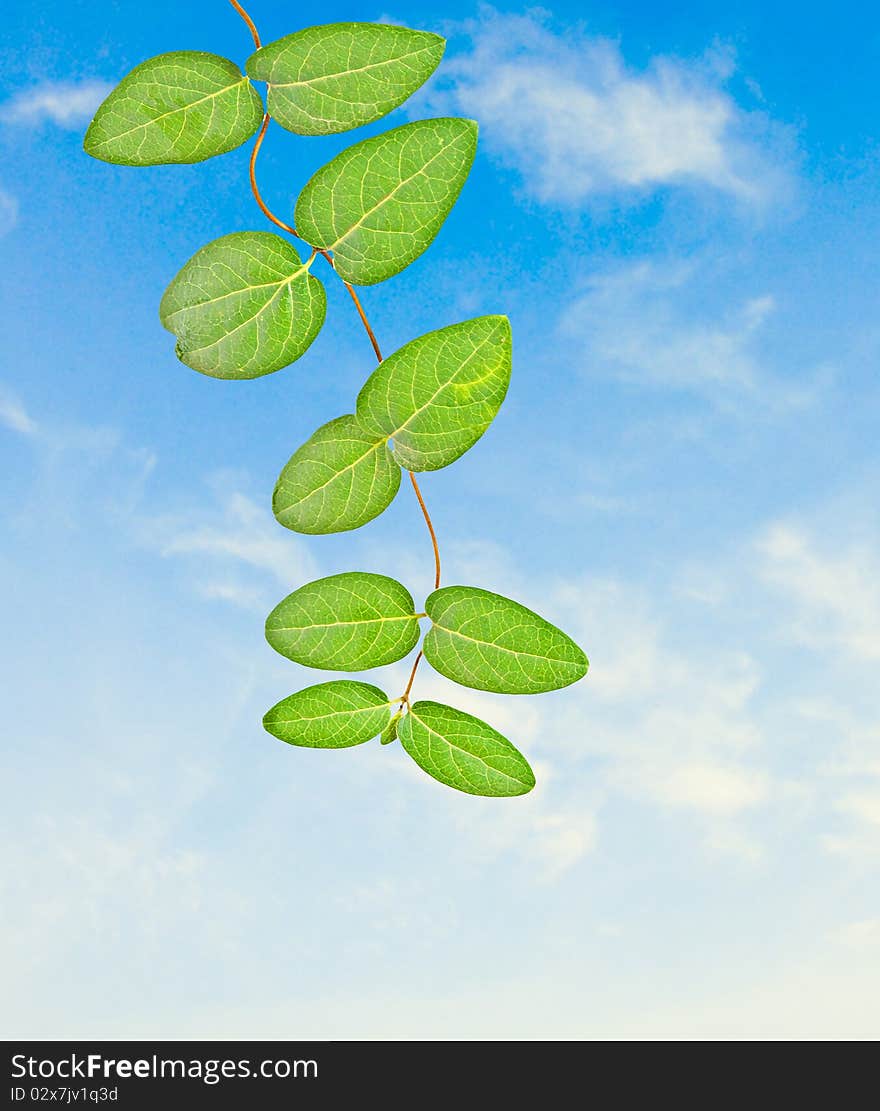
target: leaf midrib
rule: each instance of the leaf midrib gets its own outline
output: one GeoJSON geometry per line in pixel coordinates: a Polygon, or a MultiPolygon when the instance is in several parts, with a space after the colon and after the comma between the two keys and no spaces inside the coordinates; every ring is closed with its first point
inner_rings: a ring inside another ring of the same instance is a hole
{"type": "Polygon", "coordinates": [[[186,347],[187,354],[191,356],[210,349],[228,340],[243,328],[254,323],[273,303],[285,289],[290,290],[295,280],[307,269],[304,265],[294,276],[279,283],[275,292],[258,309],[254,314],[229,331],[224,332],[203,346],[194,348],[186,347]]]}
{"type": "Polygon", "coordinates": [[[371,706],[358,708],[351,710],[344,710],[334,711],[314,717],[280,718],[273,719],[279,724],[287,724],[323,722],[331,718],[343,716],[350,717],[360,714],[365,714],[388,708],[395,704],[391,701],[371,706]]]}
{"type": "MultiPolygon", "coordinates": [[[[423,411],[429,407],[444,390],[455,384],[462,371],[472,362],[482,348],[488,344],[493,337],[487,335],[459,366],[453,376],[440,386],[428,400],[412,412],[405,422],[389,434],[389,438],[396,438],[407,429],[411,422],[415,420],[423,411]]],[[[477,385],[492,377],[495,371],[490,369],[485,375],[473,380],[470,384],[477,385]]]]}
{"type": "MultiPolygon", "coordinates": [[[[299,506],[309,498],[322,491],[341,476],[361,463],[373,452],[385,445],[386,441],[378,440],[370,445],[369,449],[356,459],[340,470],[334,471],[330,477],[319,486],[309,489],[305,495],[292,501],[287,507],[299,506]]],[[[313,460],[319,462],[322,460],[313,460]]]]}
{"type": "Polygon", "coordinates": [[[184,113],[207,101],[239,87],[248,82],[248,78],[244,76],[241,80],[191,102],[183,107],[177,107],[152,118],[124,132],[115,134],[109,138],[101,140],[94,144],[96,148],[119,141],[136,132],[152,126],[161,120],[179,113],[184,113]]]}
{"type": "Polygon", "coordinates": [[[491,641],[485,641],[478,638],[469,636],[459,631],[450,629],[440,624],[436,619],[431,617],[434,628],[447,633],[452,636],[514,656],[524,656],[552,664],[566,664],[573,667],[577,665],[572,661],[557,657],[542,655],[535,653],[508,648],[491,641]]]}
{"type": "MultiPolygon", "coordinates": [[[[313,86],[320,82],[336,80],[354,74],[399,63],[406,58],[413,58],[433,48],[426,46],[406,53],[399,56],[363,66],[331,73],[322,74],[312,78],[289,82],[276,82],[269,79],[267,83],[271,89],[278,89],[305,86],[313,86]]],[[[343,101],[348,104],[364,103],[365,102],[343,101]]]]}
{"type": "Polygon", "coordinates": [[[369,216],[380,209],[394,198],[398,191],[420,176],[424,175],[431,164],[457,144],[459,139],[464,133],[462,132],[427,161],[413,174],[399,182],[390,193],[386,194],[380,201],[367,211],[333,243],[326,248],[333,251],[338,251],[340,245],[364,224],[369,216]]]}
{"type": "Polygon", "coordinates": [[[228,291],[218,296],[207,300],[184,305],[166,314],[166,320],[170,321],[174,317],[181,313],[194,311],[220,302],[228,298],[255,290],[270,288],[274,286],[278,287],[272,297],[267,300],[255,316],[245,323],[252,321],[266,308],[284,285],[290,285],[311,268],[308,264],[301,264],[298,270],[291,275],[272,281],[247,285],[237,289],[228,291]]]}
{"type": "Polygon", "coordinates": [[[393,621],[410,621],[426,615],[406,614],[386,617],[367,618],[333,622],[311,624],[306,626],[273,626],[273,630],[279,632],[305,632],[317,629],[345,628],[353,625],[368,624],[376,624],[393,621]]]}
{"type": "Polygon", "coordinates": [[[489,771],[521,786],[526,785],[528,781],[517,779],[506,772],[491,767],[485,759],[456,744],[447,737],[433,729],[411,708],[410,713],[428,732],[439,739],[448,746],[461,752],[473,759],[479,760],[489,771]]]}

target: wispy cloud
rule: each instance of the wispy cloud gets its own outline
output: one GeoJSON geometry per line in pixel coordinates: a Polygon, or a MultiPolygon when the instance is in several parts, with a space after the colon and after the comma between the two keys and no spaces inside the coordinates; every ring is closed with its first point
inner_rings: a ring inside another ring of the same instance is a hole
{"type": "Polygon", "coordinates": [[[271,599],[267,589],[267,578],[289,589],[316,576],[314,561],[301,541],[280,529],[270,512],[239,491],[217,496],[198,516],[156,518],[143,528],[145,542],[167,556],[183,557],[199,569],[197,590],[204,596],[263,612],[271,599]]]}
{"type": "Polygon", "coordinates": [[[797,408],[810,404],[829,376],[825,368],[814,369],[795,384],[778,377],[765,365],[761,350],[764,330],[776,311],[776,302],[770,291],[759,289],[732,306],[706,307],[705,266],[698,263],[653,263],[644,261],[612,268],[593,277],[578,296],[562,311],[559,323],[560,338],[577,346],[589,375],[602,374],[636,385],[699,393],[721,409],[757,402],[766,410],[797,408]]]}
{"type": "Polygon", "coordinates": [[[89,121],[98,106],[109,93],[113,86],[96,78],[73,82],[44,82],[21,91],[0,106],[0,121],[10,125],[32,125],[50,122],[64,128],[77,129],[89,121]]]}
{"type": "Polygon", "coordinates": [[[791,607],[785,633],[797,642],[827,651],[831,645],[866,661],[880,661],[880,560],[876,548],[862,542],[842,547],[837,540],[830,552],[801,526],[779,522],[768,529],[758,541],[762,576],[787,599],[791,607]]]}
{"type": "Polygon", "coordinates": [[[669,627],[640,591],[623,582],[594,580],[567,586],[562,593],[569,612],[568,625],[585,645],[599,637],[602,648],[584,685],[570,696],[552,730],[557,737],[569,737],[569,755],[578,748],[599,762],[605,789],[665,809],[693,814],[704,820],[708,844],[718,847],[730,840],[726,822],[768,802],[773,785],[762,756],[764,732],[754,701],[762,676],[757,660],[733,647],[726,648],[722,639],[713,653],[676,645],[669,627]]]}
{"type": "Polygon", "coordinates": [[[848,946],[859,947],[880,945],[880,918],[871,918],[851,922],[840,928],[837,935],[839,941],[848,946]]]}
{"type": "MultiPolygon", "coordinates": [[[[834,553],[826,552],[811,527],[776,522],[740,540],[726,556],[700,569],[691,562],[672,578],[712,584],[712,589],[651,591],[619,577],[525,584],[491,546],[450,552],[452,561],[472,581],[484,581],[557,619],[593,656],[588,678],[557,701],[549,697],[511,708],[479,694],[468,708],[523,745],[530,756],[545,761],[546,812],[580,816],[593,822],[622,799],[696,825],[704,850],[752,865],[764,862],[775,845],[767,823],[795,824],[818,850],[855,858],[880,852],[880,796],[877,792],[880,716],[870,692],[875,682],[871,666],[880,641],[879,568],[869,544],[853,544],[853,529],[837,532],[834,553]],[[780,639],[796,641],[807,650],[792,681],[790,654],[779,654],[780,639]],[[827,662],[835,646],[845,648],[854,665],[832,675],[827,662]],[[794,742],[799,752],[798,764],[782,770],[794,742]],[[814,686],[814,671],[822,675],[821,693],[814,686]]],[[[595,824],[589,843],[604,834],[595,824]]]]}
{"type": "Polygon", "coordinates": [[[528,188],[543,202],[578,206],[594,194],[615,190],[642,191],[676,185],[704,185],[750,202],[764,200],[778,188],[782,173],[764,152],[762,133],[766,130],[766,120],[739,107],[724,87],[733,67],[730,54],[716,50],[697,60],[658,56],[642,71],[628,65],[617,42],[576,31],[556,35],[541,14],[505,15],[486,8],[482,19],[464,24],[472,49],[445,62],[445,76],[452,83],[432,94],[438,108],[450,103],[456,110],[473,113],[480,120],[486,145],[521,173],[528,188]]]}
{"type": "Polygon", "coordinates": [[[0,385],[0,423],[13,431],[29,436],[34,435],[38,427],[18,397],[0,385]]]}

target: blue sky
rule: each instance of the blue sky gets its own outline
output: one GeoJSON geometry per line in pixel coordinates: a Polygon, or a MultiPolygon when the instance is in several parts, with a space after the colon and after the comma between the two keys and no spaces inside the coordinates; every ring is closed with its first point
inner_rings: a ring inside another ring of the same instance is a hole
{"type": "Polygon", "coordinates": [[[461,690],[424,668],[416,691],[487,718],[530,756],[540,785],[522,800],[476,800],[443,789],[414,769],[397,745],[328,753],[291,750],[261,731],[264,709],[314,678],[265,646],[261,621],[280,597],[311,577],[357,568],[397,575],[422,597],[431,588],[431,549],[408,489],[381,519],[354,533],[308,539],[283,531],[270,515],[270,491],[282,463],[318,425],[348,410],[373,363],[343,290],[330,286],[328,324],[305,359],[250,384],[208,380],[179,364],[156,313],[163,288],[195,249],[225,232],[266,227],[247,190],[247,148],[194,167],[110,168],[81,154],[81,132],[104,93],[139,60],[170,49],[204,48],[244,62],[251,40],[228,4],[46,2],[37,17],[23,5],[7,14],[0,100],[3,366],[0,370],[4,743],[3,982],[6,1036],[327,1037],[868,1037],[880,1033],[880,698],[880,497],[877,297],[880,219],[876,74],[880,35],[863,5],[757,5],[553,4],[552,9],[302,4],[251,0],[264,41],[320,21],[385,18],[448,35],[447,58],[431,84],[387,122],[347,136],[305,141],[273,128],[260,159],[264,195],[285,216],[309,175],[349,142],[407,118],[454,113],[481,121],[481,150],[465,191],[431,251],[398,277],[363,296],[387,352],[429,329],[485,312],[508,312],[516,347],[511,391],[489,434],[459,462],[422,483],[441,538],[446,580],[484,586],[521,599],[573,632],[592,660],[584,683],[551,695],[510,699],[461,690]]]}

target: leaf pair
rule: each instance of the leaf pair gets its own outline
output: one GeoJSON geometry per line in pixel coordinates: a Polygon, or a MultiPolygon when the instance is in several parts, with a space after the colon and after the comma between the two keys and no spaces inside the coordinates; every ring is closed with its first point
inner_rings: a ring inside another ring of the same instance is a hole
{"type": "Polygon", "coordinates": [[[362,671],[398,661],[410,652],[419,639],[419,619],[426,616],[433,622],[424,642],[425,659],[441,674],[465,686],[498,693],[531,694],[562,688],[580,679],[588,671],[586,656],[566,634],[518,602],[479,588],[459,586],[441,588],[428,597],[425,613],[417,614],[412,596],[401,583],[385,576],[364,572],[349,572],[317,580],[294,591],[273,610],[266,622],[266,639],[276,651],[295,662],[321,670],[362,671]]]}
{"type": "Polygon", "coordinates": [[[268,112],[287,129],[302,135],[328,135],[375,121],[397,107],[431,75],[442,57],[446,42],[438,35],[379,24],[344,23],[309,28],[261,48],[247,61],[247,78],[230,59],[200,51],[177,51],[154,57],[135,67],[101,104],[85,136],[85,150],[96,158],[116,164],[140,166],[200,161],[233,150],[257,132],[263,115],[262,101],[249,79],[268,82],[268,112]]]}
{"type": "Polygon", "coordinates": [[[535,784],[534,775],[526,760],[507,739],[482,720],[457,709],[429,701],[416,702],[405,716],[390,713],[394,703],[376,686],[349,680],[338,680],[309,687],[282,700],[263,717],[266,731],[287,743],[310,748],[344,748],[362,744],[381,734],[383,745],[399,737],[403,748],[422,769],[444,784],[470,794],[507,797],[527,793],[535,784]]]}
{"type": "Polygon", "coordinates": [[[369,378],[357,398],[356,414],[343,416],[323,426],[291,457],[277,481],[272,506],[280,523],[297,532],[315,534],[344,531],[360,527],[384,511],[396,495],[401,479],[401,467],[418,472],[442,468],[459,458],[482,436],[495,416],[507,392],[511,370],[511,338],[509,321],[503,316],[486,316],[455,324],[417,338],[386,359],[369,378]]]}

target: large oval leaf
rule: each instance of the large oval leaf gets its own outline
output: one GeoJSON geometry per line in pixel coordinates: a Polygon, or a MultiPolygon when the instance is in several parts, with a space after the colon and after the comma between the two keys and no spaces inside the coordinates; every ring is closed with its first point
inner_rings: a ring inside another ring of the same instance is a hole
{"type": "Polygon", "coordinates": [[[314,247],[333,251],[337,270],[342,278],[356,284],[370,285],[396,274],[417,258],[433,241],[458,196],[473,162],[477,139],[477,123],[465,119],[447,118],[415,122],[366,140],[343,151],[309,180],[297,202],[295,214],[297,230],[314,247]]]}
{"type": "Polygon", "coordinates": [[[398,723],[397,732],[402,746],[421,768],[437,780],[460,791],[481,796],[508,797],[527,793],[535,786],[535,777],[525,758],[508,740],[486,723],[465,712],[432,701],[421,701],[414,704],[408,714],[398,723]]]}
{"type": "Polygon", "coordinates": [[[412,341],[383,361],[362,389],[357,402],[357,422],[369,433],[392,438],[394,456],[400,465],[412,471],[432,470],[448,465],[470,448],[487,429],[505,397],[511,372],[511,335],[509,322],[505,316],[485,316],[440,329],[412,341]]]}
{"type": "Polygon", "coordinates": [[[375,686],[350,680],[337,680],[308,687],[282,700],[266,713],[263,719],[264,728],[274,736],[292,745],[315,748],[345,748],[367,742],[389,727],[391,703],[385,694],[375,686]]]}
{"type": "Polygon", "coordinates": [[[479,588],[454,586],[438,589],[427,599],[426,610],[433,624],[424,641],[425,657],[439,673],[465,686],[498,693],[519,694],[539,693],[564,687],[583,677],[588,668],[588,661],[581,649],[563,632],[529,609],[507,598],[479,588]]]}
{"type": "Polygon", "coordinates": [[[276,651],[298,663],[324,670],[360,671],[397,661],[405,656],[416,644],[419,634],[419,625],[411,595],[400,583],[386,576],[363,572],[351,572],[330,576],[310,583],[293,592],[272,611],[266,623],[266,639],[276,651]]]}
{"type": "Polygon", "coordinates": [[[249,59],[246,69],[251,79],[268,82],[268,109],[273,118],[290,131],[305,135],[322,135],[340,132],[377,120],[397,107],[432,75],[444,52],[445,40],[437,35],[387,24],[339,23],[308,28],[262,47],[249,59]]]}
{"type": "Polygon", "coordinates": [[[299,358],[315,339],[325,319],[326,301],[323,285],[309,273],[310,261],[303,263],[294,247],[280,236],[267,232],[239,232],[215,240],[196,253],[168,286],[160,305],[160,318],[164,326],[178,337],[176,353],[185,364],[206,375],[224,379],[252,379],[278,370],[299,358]]]}
{"type": "Polygon", "coordinates": [[[237,148],[258,130],[263,114],[262,100],[254,87],[233,62],[217,55],[194,51],[178,51],[157,56],[135,67],[100,105],[84,139],[84,150],[93,157],[111,163],[136,166],[197,162],[237,148]]]}
{"type": "Polygon", "coordinates": [[[384,439],[365,433],[353,415],[347,415],[336,419],[321,427],[294,454],[281,472],[273,493],[273,511],[280,524],[300,533],[319,534],[350,530],[361,526],[381,513],[391,503],[399,488],[402,473],[384,439]]]}

